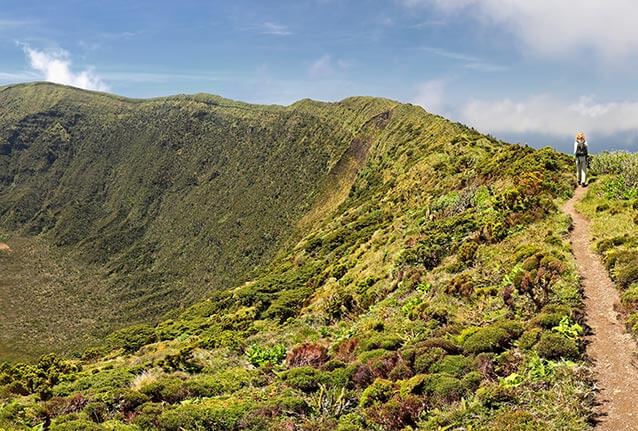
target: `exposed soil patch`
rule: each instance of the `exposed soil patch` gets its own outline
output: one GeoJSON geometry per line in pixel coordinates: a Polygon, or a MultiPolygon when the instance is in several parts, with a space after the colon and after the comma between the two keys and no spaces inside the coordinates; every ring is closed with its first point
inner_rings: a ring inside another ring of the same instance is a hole
{"type": "Polygon", "coordinates": [[[606,431],[638,430],[638,410],[636,410],[636,395],[638,391],[638,349],[633,339],[627,332],[614,307],[619,301],[619,294],[602,263],[600,258],[591,248],[591,238],[589,221],[574,209],[574,204],[585,196],[586,189],[578,188],[573,198],[564,205],[563,210],[572,217],[574,226],[571,236],[571,243],[581,277],[585,294],[585,302],[587,321],[593,332],[588,338],[588,353],[594,362],[594,370],[598,390],[596,411],[598,422],[595,430],[606,431]]]}

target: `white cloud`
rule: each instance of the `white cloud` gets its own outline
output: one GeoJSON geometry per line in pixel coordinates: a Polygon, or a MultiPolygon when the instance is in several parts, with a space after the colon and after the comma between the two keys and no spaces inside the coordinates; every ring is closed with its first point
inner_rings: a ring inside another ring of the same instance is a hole
{"type": "Polygon", "coordinates": [[[22,45],[31,66],[34,70],[42,74],[46,81],[73,86],[85,89],[101,91],[109,91],[108,86],[104,83],[100,77],[95,74],[92,67],[76,73],[71,70],[71,61],[68,52],[63,50],[49,51],[40,51],[32,48],[27,45],[22,45]]]}
{"type": "Polygon", "coordinates": [[[473,100],[465,104],[459,111],[460,120],[479,129],[492,133],[514,133],[523,134],[536,133],[562,137],[571,135],[579,129],[599,135],[608,136],[619,133],[638,133],[638,101],[599,102],[593,97],[582,97],[575,101],[566,101],[547,94],[533,96],[521,101],[506,99],[493,101],[473,100]]]}
{"type": "Polygon", "coordinates": [[[448,14],[466,11],[468,15],[486,25],[495,25],[505,29],[516,37],[525,49],[540,55],[553,57],[562,56],[583,49],[591,50],[603,59],[616,59],[635,56],[638,49],[638,33],[634,24],[638,18],[638,3],[634,0],[464,0],[398,0],[408,7],[430,6],[448,14]]]}
{"type": "Polygon", "coordinates": [[[262,34],[266,34],[280,36],[288,36],[294,34],[286,26],[279,24],[271,22],[265,22],[262,26],[262,34]]]}
{"type": "Polygon", "coordinates": [[[445,97],[446,81],[441,79],[436,79],[423,82],[417,85],[415,95],[411,102],[420,105],[429,112],[436,113],[441,113],[445,103],[445,97]]]}

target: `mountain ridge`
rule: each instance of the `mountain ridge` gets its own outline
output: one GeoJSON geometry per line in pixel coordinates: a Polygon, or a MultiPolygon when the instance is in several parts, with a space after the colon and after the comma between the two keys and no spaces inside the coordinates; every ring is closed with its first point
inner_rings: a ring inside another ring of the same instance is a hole
{"type": "Polygon", "coordinates": [[[302,100],[287,107],[250,105],[211,95],[178,96],[145,100],[137,100],[45,83],[9,86],[0,93],[4,108],[0,112],[0,210],[0,222],[7,229],[33,235],[45,234],[57,247],[63,247],[79,261],[71,265],[96,274],[96,293],[77,285],[74,294],[81,298],[89,294],[108,303],[124,304],[134,301],[123,313],[123,321],[142,320],[194,301],[209,290],[206,273],[217,272],[211,285],[219,287],[263,263],[282,243],[271,246],[276,231],[294,242],[295,232],[315,222],[327,209],[335,209],[345,197],[359,169],[366,163],[371,140],[365,129],[379,126],[373,120],[400,105],[395,101],[365,97],[351,97],[335,104],[302,100]],[[283,202],[281,223],[272,218],[270,230],[256,236],[254,229],[241,227],[241,222],[257,226],[260,213],[279,217],[268,200],[283,202]],[[231,242],[229,246],[211,236],[195,245],[183,240],[226,226],[229,219],[240,225],[219,232],[231,242]],[[220,271],[192,267],[198,254],[201,268],[222,255],[221,265],[236,265],[220,271]],[[159,285],[169,297],[181,299],[168,306],[160,296],[159,285]],[[241,247],[230,261],[223,261],[226,250],[241,247]],[[217,254],[206,258],[200,251],[212,247],[217,254]],[[253,238],[240,239],[241,232],[253,232],[253,238]],[[250,201],[262,206],[261,210],[250,209],[250,201]],[[164,256],[159,264],[153,263],[157,253],[164,256]],[[156,298],[142,307],[134,304],[156,298]],[[178,217],[186,211],[192,214],[189,218],[178,217]],[[219,203],[210,210],[209,199],[219,203]],[[172,230],[181,224],[182,234],[172,230]],[[144,235],[153,237],[143,245],[144,235]],[[151,303],[161,308],[152,312],[151,303]],[[110,296],[119,290],[120,298],[110,296]]]}

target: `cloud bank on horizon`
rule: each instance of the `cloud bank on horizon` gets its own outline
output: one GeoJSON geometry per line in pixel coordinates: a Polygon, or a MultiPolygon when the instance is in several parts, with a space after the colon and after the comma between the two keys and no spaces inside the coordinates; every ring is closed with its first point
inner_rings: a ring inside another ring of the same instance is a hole
{"type": "MultiPolygon", "coordinates": [[[[463,15],[473,23],[488,30],[498,26],[511,35],[522,55],[551,60],[581,61],[583,68],[611,69],[624,66],[635,60],[638,52],[638,33],[635,29],[635,20],[638,16],[638,2],[630,0],[611,0],[603,2],[598,0],[533,0],[400,0],[406,7],[418,9],[434,8],[447,15],[463,15]]],[[[575,130],[586,129],[597,136],[638,133],[638,98],[603,101],[591,94],[583,94],[571,100],[549,93],[536,93],[517,99],[506,97],[494,99],[472,98],[451,109],[448,114],[480,129],[496,133],[509,133],[521,135],[529,133],[563,137],[571,135],[575,130]]],[[[444,100],[444,90],[437,79],[421,85],[421,90],[413,100],[418,103],[425,98],[427,107],[428,97],[423,95],[423,88],[430,88],[430,99],[444,100]]],[[[439,104],[429,104],[435,111],[439,104]]]]}

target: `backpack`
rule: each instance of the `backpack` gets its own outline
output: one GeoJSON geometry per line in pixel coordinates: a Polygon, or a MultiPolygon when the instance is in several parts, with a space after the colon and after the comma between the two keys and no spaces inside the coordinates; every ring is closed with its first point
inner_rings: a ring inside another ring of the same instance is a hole
{"type": "Polygon", "coordinates": [[[578,142],[577,144],[576,155],[578,157],[587,157],[588,155],[588,150],[587,146],[584,141],[583,143],[578,142]]]}

